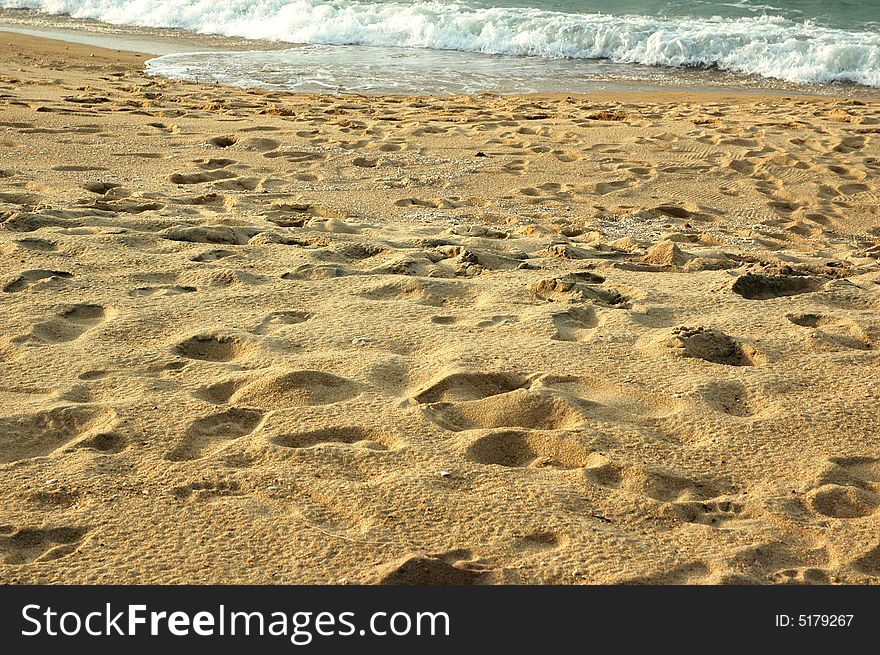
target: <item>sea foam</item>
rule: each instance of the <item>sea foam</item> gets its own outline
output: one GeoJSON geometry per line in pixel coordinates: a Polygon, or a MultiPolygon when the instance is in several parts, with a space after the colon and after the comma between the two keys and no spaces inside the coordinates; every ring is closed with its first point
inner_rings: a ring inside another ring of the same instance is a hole
{"type": "Polygon", "coordinates": [[[159,0],[0,0],[3,8],[24,8],[117,24],[175,28],[213,34],[309,44],[354,45],[419,48],[550,58],[607,59],[616,62],[675,67],[706,67],[802,83],[849,82],[880,88],[880,35],[875,31],[848,31],[772,16],[732,18],[665,18],[636,15],[577,14],[520,7],[482,7],[436,2],[386,3],[304,0],[159,0]]]}

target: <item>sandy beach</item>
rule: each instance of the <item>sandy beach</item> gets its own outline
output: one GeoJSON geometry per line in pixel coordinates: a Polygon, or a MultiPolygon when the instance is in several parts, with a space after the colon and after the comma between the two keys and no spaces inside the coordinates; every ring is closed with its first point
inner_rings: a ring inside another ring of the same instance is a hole
{"type": "Polygon", "coordinates": [[[173,81],[144,75],[145,56],[3,32],[0,76],[0,583],[25,583],[830,584],[877,584],[880,576],[880,100],[674,91],[588,95],[406,97],[293,95],[173,81]]]}

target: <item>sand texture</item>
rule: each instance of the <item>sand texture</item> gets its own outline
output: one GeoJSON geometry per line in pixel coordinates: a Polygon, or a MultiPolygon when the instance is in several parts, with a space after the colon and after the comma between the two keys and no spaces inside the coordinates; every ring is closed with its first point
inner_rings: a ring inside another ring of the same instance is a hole
{"type": "Polygon", "coordinates": [[[439,98],[292,96],[152,79],[141,73],[144,57],[6,34],[0,67],[0,581],[24,583],[878,583],[880,565],[880,104],[872,100],[654,93],[607,97],[461,97],[439,98]]]}

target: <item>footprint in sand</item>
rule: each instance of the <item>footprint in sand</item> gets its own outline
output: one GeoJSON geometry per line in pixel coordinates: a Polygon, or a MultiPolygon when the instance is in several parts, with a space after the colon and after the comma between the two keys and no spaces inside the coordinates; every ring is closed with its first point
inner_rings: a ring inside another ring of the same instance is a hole
{"type": "MultiPolygon", "coordinates": [[[[36,252],[55,252],[59,250],[59,246],[58,242],[35,237],[16,240],[15,244],[22,248],[36,252]]],[[[61,277],[65,277],[63,274],[61,277]]]]}
{"type": "Polygon", "coordinates": [[[379,164],[378,160],[373,158],[359,157],[355,157],[351,163],[355,166],[361,168],[376,168],[379,164]]]}
{"type": "Polygon", "coordinates": [[[102,199],[93,202],[89,206],[102,211],[106,211],[116,213],[138,214],[150,211],[162,210],[166,206],[160,202],[142,202],[135,200],[106,200],[102,199]]]}
{"type": "MultiPolygon", "coordinates": [[[[709,481],[701,481],[663,471],[652,470],[638,465],[629,466],[617,464],[605,457],[597,454],[592,459],[585,473],[586,480],[597,486],[620,490],[640,495],[662,503],[672,503],[671,507],[677,514],[687,516],[694,511],[691,505],[694,501],[725,503],[718,497],[722,486],[709,481]]],[[[711,505],[706,511],[712,512],[711,505]]]]}
{"type": "Polygon", "coordinates": [[[105,171],[109,170],[105,167],[82,165],[60,165],[51,167],[53,171],[64,172],[99,172],[105,171]]]}
{"type": "Polygon", "coordinates": [[[573,193],[583,193],[580,188],[568,183],[564,184],[552,182],[547,182],[534,187],[527,187],[519,189],[519,194],[525,197],[530,204],[541,204],[556,205],[571,202],[573,198],[573,193]]]}
{"type": "Polygon", "coordinates": [[[193,160],[193,163],[199,168],[205,170],[217,170],[225,168],[237,163],[239,163],[235,160],[226,158],[209,158],[207,159],[193,160]]]}
{"type": "Polygon", "coordinates": [[[241,141],[241,146],[243,149],[261,152],[266,152],[274,150],[280,146],[280,142],[274,139],[266,137],[251,137],[241,141]]]}
{"type": "Polygon", "coordinates": [[[478,439],[469,446],[466,453],[467,458],[480,464],[516,467],[571,469],[588,467],[593,460],[594,453],[577,441],[576,437],[559,435],[540,431],[504,431],[489,434],[478,439]]]}
{"type": "Polygon", "coordinates": [[[696,561],[673,567],[663,571],[642,576],[624,578],[616,581],[620,584],[641,585],[693,585],[705,582],[711,573],[710,569],[704,562],[696,561]]]}
{"type": "Polygon", "coordinates": [[[880,511],[880,459],[866,456],[831,458],[825,471],[820,477],[818,486],[808,492],[806,499],[807,506],[813,513],[826,517],[844,519],[856,519],[870,516],[880,511]]]}
{"type": "Polygon", "coordinates": [[[406,301],[424,305],[436,307],[445,306],[469,297],[470,293],[467,287],[457,282],[442,282],[434,280],[415,280],[410,279],[396,281],[378,286],[360,294],[365,299],[380,301],[406,301]]]}
{"type": "Polygon", "coordinates": [[[509,392],[502,392],[482,399],[455,403],[445,402],[433,403],[422,407],[426,417],[443,428],[454,431],[499,428],[505,427],[544,430],[554,430],[577,427],[583,424],[585,417],[578,407],[560,396],[544,392],[519,389],[509,392]]]}
{"type": "Polygon", "coordinates": [[[105,378],[112,374],[108,371],[103,369],[92,369],[84,372],[77,376],[77,379],[85,381],[91,381],[105,378]]]}
{"type": "Polygon", "coordinates": [[[435,325],[456,325],[460,324],[467,328],[473,327],[482,330],[490,330],[494,328],[516,325],[520,321],[519,317],[511,314],[496,314],[483,319],[471,320],[464,321],[455,316],[431,316],[431,322],[435,325]]]}
{"type": "Polygon", "coordinates": [[[496,580],[497,572],[478,561],[474,560],[471,552],[467,550],[455,550],[447,553],[432,555],[409,555],[400,560],[387,565],[378,580],[378,584],[389,585],[461,585],[488,584],[496,580]]]}
{"type": "Polygon", "coordinates": [[[4,284],[2,288],[3,292],[10,293],[15,293],[23,291],[43,281],[53,281],[61,279],[68,279],[73,277],[72,273],[64,271],[46,270],[37,269],[25,271],[4,284]]]}
{"type": "Polygon", "coordinates": [[[872,577],[875,581],[880,572],[880,543],[863,554],[859,556],[852,561],[852,566],[859,572],[872,577]]]}
{"type": "Polygon", "coordinates": [[[831,518],[852,519],[865,517],[876,513],[880,505],[880,495],[871,491],[852,486],[845,486],[831,484],[820,487],[810,492],[807,501],[808,506],[814,513],[831,518]]]}
{"type": "Polygon", "coordinates": [[[502,170],[507,173],[521,175],[526,173],[530,165],[528,161],[523,159],[514,159],[502,166],[502,170]]]}
{"type": "Polygon", "coordinates": [[[734,159],[729,162],[728,166],[730,169],[742,174],[750,176],[754,174],[757,168],[757,164],[753,161],[746,159],[734,159]]]}
{"type": "Polygon", "coordinates": [[[506,326],[513,325],[519,322],[519,318],[514,315],[493,315],[485,319],[474,322],[474,327],[480,329],[488,329],[506,326]]]}
{"type": "Polygon", "coordinates": [[[191,226],[171,227],[159,233],[162,238],[174,241],[211,244],[246,245],[255,235],[259,234],[262,230],[255,228],[235,227],[219,225],[212,226],[191,226]]]}
{"type": "Polygon", "coordinates": [[[673,511],[682,522],[718,527],[722,527],[725,522],[741,518],[746,507],[740,503],[722,499],[703,501],[689,501],[674,503],[672,505],[673,511]]]}
{"type": "Polygon", "coordinates": [[[810,328],[810,345],[814,347],[818,346],[820,350],[830,349],[835,350],[841,348],[859,350],[870,350],[873,342],[863,328],[853,320],[846,318],[840,318],[813,313],[798,313],[785,316],[788,320],[799,327],[810,328]]]}
{"type": "Polygon", "coordinates": [[[599,322],[595,311],[590,307],[573,307],[564,312],[554,314],[551,318],[556,334],[551,338],[555,340],[576,342],[590,340],[599,322]]]}
{"type": "Polygon", "coordinates": [[[193,336],[178,344],[175,348],[176,353],[190,359],[218,362],[230,361],[236,358],[247,349],[247,344],[239,337],[233,334],[219,333],[207,333],[193,336]]]}
{"type": "Polygon", "coordinates": [[[252,333],[260,335],[274,332],[286,326],[302,323],[314,317],[313,313],[303,311],[290,310],[273,312],[265,316],[262,321],[251,330],[252,333]]]}
{"type": "Polygon", "coordinates": [[[569,163],[580,160],[584,158],[583,154],[573,150],[559,149],[561,150],[552,150],[551,154],[559,161],[565,163],[569,163]]]}
{"type": "MultiPolygon", "coordinates": [[[[123,189],[122,185],[118,183],[98,181],[96,182],[90,182],[83,185],[84,189],[92,193],[99,195],[106,195],[113,191],[123,189]]],[[[130,195],[130,191],[126,193],[130,195]]]]}
{"type": "Polygon", "coordinates": [[[400,199],[394,202],[394,206],[404,208],[411,208],[450,209],[456,208],[460,206],[453,199],[435,198],[414,198],[413,197],[400,199]]]}
{"type": "Polygon", "coordinates": [[[332,427],[275,436],[269,439],[270,443],[286,448],[295,449],[302,449],[325,445],[353,445],[374,450],[386,450],[395,446],[395,441],[388,435],[382,432],[357,426],[348,427],[332,427]]]}
{"type": "MultiPolygon", "coordinates": [[[[587,249],[567,244],[555,244],[548,247],[544,253],[547,257],[576,260],[581,259],[588,259],[594,256],[593,252],[587,249]]],[[[577,271],[579,272],[567,274],[569,278],[573,278],[583,282],[591,282],[600,284],[605,281],[603,277],[587,271],[577,271]]]]}
{"type": "Polygon", "coordinates": [[[767,275],[750,273],[737,278],[732,285],[732,291],[746,299],[753,300],[765,300],[788,296],[796,295],[817,291],[822,282],[817,278],[810,276],[782,275],[767,275]]]}
{"type": "MultiPolygon", "coordinates": [[[[347,217],[345,213],[326,206],[303,202],[274,202],[262,214],[267,220],[281,227],[303,227],[313,219],[320,218],[339,220],[337,227],[342,227],[346,231],[341,220],[347,217]]],[[[356,233],[357,229],[353,228],[347,232],[356,233]]]]}
{"type": "Polygon", "coordinates": [[[844,279],[830,281],[821,292],[816,294],[816,301],[832,308],[846,310],[860,310],[875,311],[880,309],[880,294],[866,286],[862,287],[844,279]]]}
{"type": "Polygon", "coordinates": [[[828,170],[838,176],[845,179],[859,181],[866,179],[868,177],[868,173],[858,169],[845,166],[835,165],[828,165],[828,170]]]}
{"type": "Polygon", "coordinates": [[[748,417],[755,414],[751,395],[746,387],[738,381],[710,381],[701,386],[700,393],[703,399],[710,407],[724,414],[737,417],[748,417]]]}
{"type": "Polygon", "coordinates": [[[191,286],[171,285],[165,285],[156,287],[140,287],[129,291],[128,296],[133,297],[162,296],[171,296],[197,292],[196,288],[191,286]]]}
{"type": "Polygon", "coordinates": [[[327,159],[328,155],[324,153],[311,151],[299,150],[291,148],[283,148],[263,154],[265,158],[272,159],[283,159],[288,162],[293,164],[300,163],[315,163],[327,159]]]}
{"type": "Polygon", "coordinates": [[[263,278],[259,276],[244,271],[228,268],[211,268],[213,269],[200,270],[184,276],[191,284],[187,286],[197,289],[199,288],[212,289],[232,287],[240,285],[247,286],[259,284],[263,282],[263,278]]]}
{"type": "Polygon", "coordinates": [[[282,190],[289,185],[285,180],[279,178],[265,177],[236,177],[236,178],[218,182],[215,187],[219,189],[231,191],[252,191],[265,192],[282,190]]]}
{"type": "Polygon", "coordinates": [[[190,185],[201,184],[237,177],[234,173],[220,169],[205,172],[187,173],[174,173],[168,178],[172,183],[180,185],[190,185]]]}
{"type": "Polygon", "coordinates": [[[207,141],[207,145],[208,145],[223,149],[230,147],[234,145],[238,142],[238,138],[231,136],[219,136],[211,138],[207,141]]]}
{"type": "Polygon", "coordinates": [[[499,373],[482,373],[460,372],[445,376],[414,395],[414,400],[418,403],[455,402],[478,400],[522,388],[529,384],[528,378],[517,374],[499,373]]]}
{"type": "MultiPolygon", "coordinates": [[[[164,123],[158,122],[151,122],[146,124],[147,126],[155,129],[165,134],[176,134],[180,132],[180,128],[176,125],[168,125],[164,123]]],[[[145,132],[141,135],[149,137],[154,136],[149,132],[145,132]]]]}
{"type": "Polygon", "coordinates": [[[571,376],[544,376],[532,378],[502,373],[457,373],[443,378],[414,396],[413,401],[421,406],[426,417],[442,427],[454,431],[503,428],[523,428],[533,430],[555,430],[578,427],[589,420],[639,422],[671,415],[680,410],[679,403],[661,397],[629,390],[613,383],[571,376]]]}
{"type": "MultiPolygon", "coordinates": [[[[48,490],[38,490],[28,494],[27,497],[28,502],[35,508],[42,511],[64,510],[73,507],[82,499],[85,494],[80,489],[72,489],[65,487],[61,487],[48,490]]],[[[4,530],[0,528],[0,534],[4,530]]]]}
{"type": "Polygon", "coordinates": [[[333,245],[332,252],[337,253],[349,261],[361,261],[375,257],[379,255],[388,253],[390,251],[385,246],[373,243],[363,242],[346,242],[333,245]]]}
{"type": "Polygon", "coordinates": [[[118,452],[124,444],[125,438],[114,432],[117,417],[111,409],[93,405],[60,407],[43,412],[0,418],[0,462],[4,463],[44,456],[74,447],[84,447],[107,452],[118,452]]]}
{"type": "Polygon", "coordinates": [[[0,202],[8,203],[25,207],[32,207],[37,206],[40,202],[40,198],[38,194],[18,193],[0,192],[0,202]]]}
{"type": "Polygon", "coordinates": [[[629,298],[616,289],[586,283],[591,279],[583,280],[583,276],[567,275],[568,276],[540,280],[531,285],[530,290],[537,299],[546,301],[576,303],[590,301],[600,306],[619,309],[629,309],[629,298]]]}
{"type": "Polygon", "coordinates": [[[560,395],[576,406],[589,417],[612,423],[625,422],[643,423],[644,421],[669,417],[680,412],[683,406],[680,401],[615,383],[610,380],[576,376],[545,375],[536,379],[532,388],[541,388],[560,395]]]}
{"type": "Polygon", "coordinates": [[[870,187],[868,185],[859,183],[852,183],[841,185],[836,188],[840,195],[847,196],[854,195],[868,191],[870,187]]]}
{"type": "Polygon", "coordinates": [[[261,410],[236,407],[197,419],[190,423],[182,440],[166,457],[169,461],[184,461],[200,459],[216,453],[224,449],[236,440],[253,432],[261,423],[263,414],[261,410]]]}
{"type": "Polygon", "coordinates": [[[866,141],[865,137],[859,136],[852,137],[848,137],[843,139],[834,147],[834,151],[840,153],[852,153],[862,149],[865,145],[866,141]]]}
{"type": "Polygon", "coordinates": [[[752,346],[742,343],[717,329],[701,327],[692,328],[681,326],[673,329],[670,336],[661,340],[660,345],[662,351],[678,354],[684,357],[699,359],[715,364],[734,366],[753,366],[763,363],[764,359],[752,346]]]}
{"type": "Polygon", "coordinates": [[[595,184],[593,192],[597,195],[605,195],[631,187],[635,182],[632,180],[622,179],[620,180],[615,180],[607,182],[602,182],[595,184]]]}
{"type": "Polygon", "coordinates": [[[405,142],[401,141],[396,141],[386,140],[376,146],[377,149],[382,152],[398,152],[407,148],[408,146],[405,142]]]}
{"type": "Polygon", "coordinates": [[[58,559],[74,552],[82,543],[83,538],[89,533],[90,529],[79,527],[59,527],[46,529],[40,528],[11,528],[0,531],[0,552],[6,565],[19,565],[35,562],[44,562],[58,559]]]}
{"type": "Polygon", "coordinates": [[[82,336],[85,332],[101,324],[108,317],[108,309],[100,305],[80,304],[71,307],[54,317],[43,322],[35,324],[30,333],[15,339],[14,343],[23,343],[34,342],[48,344],[57,344],[75,340],[82,336]]]}
{"type": "Polygon", "coordinates": [[[537,531],[518,537],[512,542],[511,547],[516,551],[523,553],[530,553],[558,549],[563,547],[568,543],[568,539],[564,536],[548,530],[537,530],[537,531]]]}
{"type": "Polygon", "coordinates": [[[274,374],[262,377],[241,387],[230,398],[229,402],[234,404],[266,407],[273,409],[279,409],[331,404],[350,399],[360,394],[362,390],[361,385],[351,380],[321,371],[302,370],[291,372],[274,374]]]}
{"type": "Polygon", "coordinates": [[[556,429],[581,423],[582,416],[562,399],[545,394],[531,392],[524,388],[529,384],[528,379],[518,375],[502,373],[454,373],[439,380],[415,395],[413,401],[423,406],[423,411],[428,418],[442,427],[455,431],[473,429],[503,427],[517,427],[533,429],[556,429]]]}
{"type": "Polygon", "coordinates": [[[216,249],[203,252],[191,258],[191,261],[200,263],[213,262],[237,254],[231,250],[216,249]]]}
{"type": "Polygon", "coordinates": [[[334,264],[315,264],[307,263],[301,265],[292,271],[289,271],[281,275],[281,279],[286,280],[309,280],[313,281],[333,279],[342,277],[352,274],[347,268],[334,264]]]}
{"type": "Polygon", "coordinates": [[[247,377],[219,382],[197,391],[195,396],[216,404],[230,404],[236,406],[260,407],[273,410],[278,410],[332,404],[353,398],[361,393],[363,386],[351,380],[321,371],[300,370],[299,371],[272,373],[253,379],[247,377]]]}

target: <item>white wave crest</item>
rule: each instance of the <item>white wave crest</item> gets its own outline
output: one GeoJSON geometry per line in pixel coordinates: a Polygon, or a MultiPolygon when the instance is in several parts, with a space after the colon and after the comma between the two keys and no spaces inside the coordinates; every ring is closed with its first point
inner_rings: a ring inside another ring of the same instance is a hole
{"type": "Polygon", "coordinates": [[[634,15],[569,14],[528,8],[479,8],[438,2],[374,3],[334,0],[323,2],[316,0],[215,0],[0,0],[3,8],[23,8],[117,24],[177,28],[205,33],[313,44],[395,46],[574,59],[608,59],[618,62],[668,66],[703,66],[803,83],[851,82],[880,88],[880,35],[875,31],[847,31],[773,17],[667,19],[634,15]]]}

